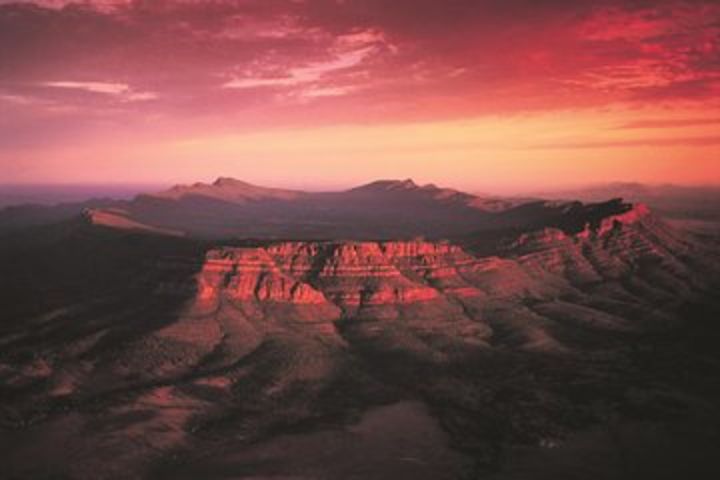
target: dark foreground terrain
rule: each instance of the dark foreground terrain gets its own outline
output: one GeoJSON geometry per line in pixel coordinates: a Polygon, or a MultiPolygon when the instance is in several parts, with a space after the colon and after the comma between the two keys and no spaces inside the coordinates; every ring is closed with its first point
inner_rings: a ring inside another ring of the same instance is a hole
{"type": "Polygon", "coordinates": [[[3,478],[92,479],[176,478],[371,479],[638,479],[717,478],[720,473],[720,324],[718,244],[710,232],[696,233],[665,221],[643,206],[614,201],[595,204],[486,202],[457,192],[399,182],[381,183],[332,198],[332,209],[318,197],[302,198],[294,211],[295,238],[267,212],[279,215],[298,193],[242,190],[242,200],[232,197],[236,185],[227,180],[187,191],[179,187],[159,197],[93,210],[67,221],[13,230],[0,237],[0,462],[3,478]],[[388,195],[397,201],[387,215],[374,217],[357,205],[388,195]],[[354,222],[332,223],[332,216],[356,207],[354,222]],[[226,231],[212,207],[219,197],[228,218],[226,231]],[[177,201],[194,210],[164,215],[177,201]]]}

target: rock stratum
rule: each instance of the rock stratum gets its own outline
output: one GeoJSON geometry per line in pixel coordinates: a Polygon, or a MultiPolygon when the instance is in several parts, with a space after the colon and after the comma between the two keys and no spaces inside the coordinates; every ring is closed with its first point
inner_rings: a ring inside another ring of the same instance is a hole
{"type": "Polygon", "coordinates": [[[580,232],[572,233],[550,227],[520,235],[498,247],[496,256],[475,255],[472,241],[465,246],[448,242],[407,241],[279,242],[260,246],[222,247],[209,250],[194,280],[197,292],[192,308],[199,311],[252,310],[247,316],[267,325],[277,319],[298,325],[317,326],[332,334],[351,331],[375,335],[387,328],[417,329],[433,341],[443,340],[461,352],[465,345],[561,351],[572,347],[552,332],[574,323],[578,329],[627,331],[668,327],[674,320],[669,312],[705,289],[697,271],[705,268],[691,259],[705,256],[701,245],[693,243],[652,215],[644,205],[624,206],[623,212],[587,222],[580,232]],[[564,326],[552,325],[555,314],[563,318],[564,326]]]}
{"type": "MultiPolygon", "coordinates": [[[[128,206],[86,212],[82,220],[6,237],[0,245],[4,318],[0,335],[0,393],[2,400],[0,445],[11,478],[96,478],[100,470],[105,478],[224,478],[231,476],[322,478],[338,457],[299,458],[281,446],[304,442],[277,438],[278,432],[304,432],[318,425],[344,425],[372,407],[411,400],[427,405],[438,426],[426,427],[449,435],[448,444],[429,446],[431,452],[451,448],[463,459],[451,467],[418,463],[416,478],[467,478],[502,471],[505,454],[517,446],[560,444],[573,432],[621,417],[630,421],[675,418],[720,418],[713,406],[717,328],[708,323],[719,307],[716,296],[720,258],[715,247],[666,224],[641,203],[528,202],[478,210],[476,197],[410,182],[377,182],[348,193],[365,209],[375,194],[435,207],[420,218],[452,212],[449,223],[431,225],[444,239],[386,239],[398,210],[360,225],[331,236],[334,226],[308,231],[306,217],[292,241],[277,239],[274,226],[261,238],[230,236],[222,240],[187,228],[187,210],[164,222],[150,222],[128,206]],[[453,214],[474,211],[461,230],[453,214]]],[[[255,189],[225,179],[216,185],[174,189],[159,197],[135,202],[160,202],[160,211],[208,189],[239,208],[268,208],[266,200],[285,207],[307,195],[301,192],[255,189]]],[[[406,428],[404,420],[384,419],[385,429],[406,428]]],[[[429,228],[404,223],[403,237],[429,228]]],[[[392,478],[390,472],[370,469],[366,478],[392,478]]]]}

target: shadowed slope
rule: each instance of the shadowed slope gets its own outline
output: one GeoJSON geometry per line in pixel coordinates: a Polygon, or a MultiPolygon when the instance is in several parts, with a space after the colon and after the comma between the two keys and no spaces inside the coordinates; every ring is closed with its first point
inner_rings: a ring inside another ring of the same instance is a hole
{"type": "Polygon", "coordinates": [[[393,180],[379,181],[346,191],[315,193],[272,189],[254,186],[237,180],[222,178],[210,185],[202,184],[175,187],[165,192],[140,196],[120,209],[91,211],[88,216],[95,223],[110,226],[133,221],[137,228],[151,228],[182,232],[191,236],[210,238],[375,239],[394,239],[421,236],[440,238],[473,232],[479,228],[490,228],[498,222],[496,214],[516,205],[512,201],[482,198],[454,190],[439,188],[433,185],[418,186],[412,180],[398,181],[393,180]]]}

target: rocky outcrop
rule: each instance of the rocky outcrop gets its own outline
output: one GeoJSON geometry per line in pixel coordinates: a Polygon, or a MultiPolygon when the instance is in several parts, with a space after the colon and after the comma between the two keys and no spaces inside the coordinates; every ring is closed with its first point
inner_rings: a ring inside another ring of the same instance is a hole
{"type": "Polygon", "coordinates": [[[221,248],[208,253],[205,264],[198,277],[199,297],[212,301],[221,294],[233,300],[284,303],[299,305],[332,303],[350,312],[367,306],[400,305],[436,300],[441,296],[438,285],[433,286],[431,280],[456,275],[455,268],[472,263],[472,259],[458,247],[447,244],[436,244],[425,242],[289,242],[273,244],[265,247],[239,248],[221,248]]]}
{"type": "Polygon", "coordinates": [[[693,246],[657,219],[643,206],[627,206],[617,204],[610,215],[587,222],[583,230],[574,234],[552,226],[519,235],[499,250],[500,256],[478,257],[458,245],[447,242],[407,241],[373,242],[279,242],[257,247],[227,247],[210,251],[198,279],[199,298],[214,302],[222,296],[233,301],[301,305],[328,305],[340,308],[345,318],[361,316],[369,309],[383,318],[396,318],[398,310],[417,304],[442,305],[453,312],[458,305],[466,307],[487,301],[524,298],[547,299],[575,289],[579,286],[631,277],[641,269],[659,269],[672,272],[679,282],[690,274],[680,257],[693,246]]]}
{"type": "MultiPolygon", "coordinates": [[[[575,233],[566,224],[566,229],[550,227],[523,234],[503,248],[505,254],[536,270],[564,276],[574,283],[591,283],[630,275],[642,265],[647,267],[652,264],[678,269],[677,273],[681,273],[683,261],[678,258],[687,255],[695,246],[686,236],[680,235],[651,213],[644,204],[632,205],[615,201],[600,205],[601,217],[596,210],[588,212],[589,219],[583,229],[575,233]]],[[[578,223],[576,217],[571,222],[578,223]]]]}
{"type": "Polygon", "coordinates": [[[308,284],[302,282],[283,272],[265,248],[238,248],[230,249],[214,250],[208,253],[202,270],[198,278],[199,294],[202,299],[213,300],[223,293],[230,299],[242,301],[251,300],[266,302],[291,303],[300,305],[309,304],[322,304],[327,302],[323,295],[308,284]]]}
{"type": "Polygon", "coordinates": [[[643,222],[653,222],[656,220],[651,217],[650,209],[644,204],[636,204],[628,206],[627,210],[621,213],[612,214],[600,219],[596,226],[587,223],[584,230],[580,235],[587,238],[593,235],[602,236],[607,234],[616,229],[625,225],[631,225],[643,222]]]}

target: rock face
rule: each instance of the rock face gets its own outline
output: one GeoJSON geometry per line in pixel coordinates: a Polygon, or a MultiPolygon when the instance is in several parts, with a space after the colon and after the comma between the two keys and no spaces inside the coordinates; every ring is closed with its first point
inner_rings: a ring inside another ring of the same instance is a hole
{"type": "MultiPolygon", "coordinates": [[[[254,306],[272,317],[274,309],[283,308],[288,320],[308,323],[327,322],[326,331],[332,331],[341,323],[356,332],[378,331],[377,321],[402,321],[405,329],[440,330],[454,342],[486,343],[493,339],[494,329],[542,332],[550,341],[552,328],[537,319],[537,313],[517,306],[530,302],[544,304],[574,295],[587,310],[603,302],[627,302],[633,312],[644,311],[634,319],[618,318],[613,327],[640,328],[645,320],[659,318],[649,300],[678,304],[677,292],[689,293],[697,284],[693,265],[687,264],[699,248],[657,219],[643,206],[616,205],[605,218],[591,217],[582,229],[574,233],[571,228],[548,227],[518,235],[498,249],[498,255],[478,256],[466,247],[448,242],[409,241],[369,242],[280,242],[251,247],[220,247],[207,253],[204,265],[197,276],[198,304],[207,309],[254,306]],[[511,312],[516,319],[525,316],[525,326],[500,325],[490,319],[499,312],[511,312]],[[593,296],[595,290],[603,290],[603,295],[593,296]]],[[[534,344],[529,335],[515,345],[533,348],[563,348],[560,341],[553,340],[546,344],[534,344]]]]}
{"type": "Polygon", "coordinates": [[[216,300],[222,292],[233,300],[284,303],[303,305],[315,305],[327,303],[323,295],[309,285],[293,278],[282,271],[266,249],[258,248],[234,249],[214,250],[209,252],[198,281],[199,298],[203,300],[216,300]]]}
{"type": "Polygon", "coordinates": [[[220,294],[234,300],[297,305],[332,305],[341,308],[347,318],[367,309],[394,309],[418,303],[442,301],[442,292],[450,292],[455,284],[457,291],[466,295],[480,294],[459,288],[466,283],[460,279],[457,268],[471,268],[474,259],[457,246],[416,241],[411,242],[290,242],[273,244],[266,247],[238,248],[228,247],[210,251],[198,279],[200,297],[204,299],[217,299],[220,294]]]}

